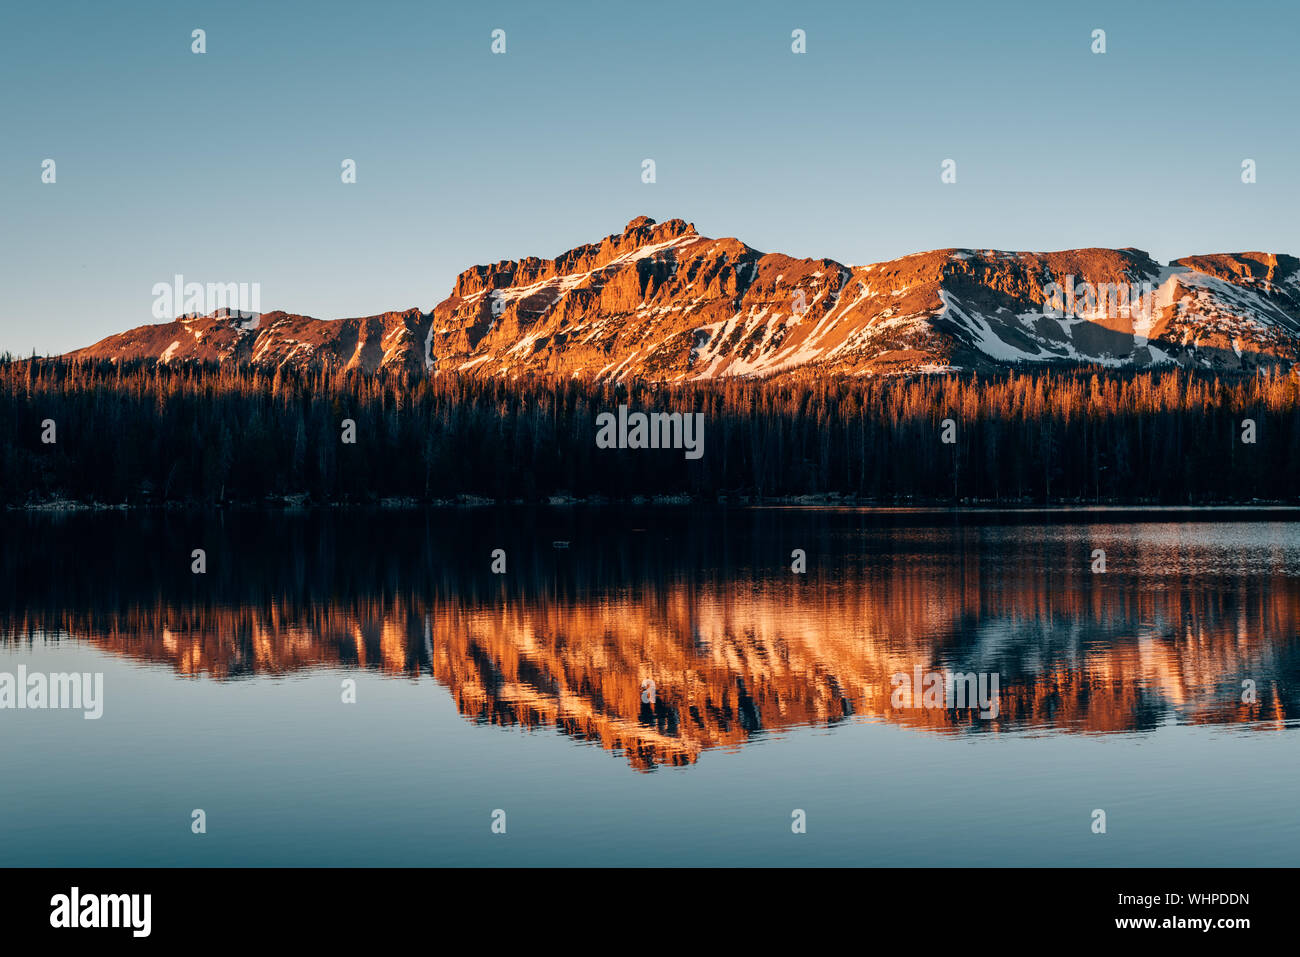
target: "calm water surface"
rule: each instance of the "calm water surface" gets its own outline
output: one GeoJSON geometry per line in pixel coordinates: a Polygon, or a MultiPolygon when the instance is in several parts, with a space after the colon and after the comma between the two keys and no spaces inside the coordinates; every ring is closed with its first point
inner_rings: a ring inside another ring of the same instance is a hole
{"type": "Polygon", "coordinates": [[[1149,865],[1297,865],[1300,856],[1300,517],[1290,512],[926,513],[815,509],[732,510],[647,507],[273,513],[1,515],[0,672],[103,672],[104,717],[87,722],[78,711],[0,710],[0,865],[473,865],[516,864],[1149,865]],[[919,671],[997,675],[997,717],[962,707],[897,708],[893,676],[919,671]],[[190,833],[192,809],[207,812],[207,834],[190,833]],[[207,574],[191,573],[193,549],[206,550],[207,574]],[[1107,833],[1092,834],[1092,810],[1106,810],[1107,833]],[[791,833],[792,810],[806,812],[807,834],[791,833]],[[506,834],[491,833],[493,810],[506,811],[506,834]],[[496,548],[505,549],[506,575],[490,572],[496,548]],[[806,574],[791,572],[793,550],[806,552],[806,574]],[[655,682],[654,704],[642,703],[644,679],[655,682]],[[354,679],[356,704],[343,703],[345,680],[354,679]],[[1092,573],[1097,549],[1105,551],[1106,573],[1092,573]]]}

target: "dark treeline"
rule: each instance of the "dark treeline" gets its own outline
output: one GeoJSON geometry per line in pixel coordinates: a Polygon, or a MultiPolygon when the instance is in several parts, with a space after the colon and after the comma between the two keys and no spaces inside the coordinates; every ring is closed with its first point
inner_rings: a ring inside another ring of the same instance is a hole
{"type": "Polygon", "coordinates": [[[993,503],[1112,502],[1184,504],[1300,500],[1294,478],[1300,465],[1300,375],[1278,372],[1239,376],[1182,371],[1120,373],[1087,369],[892,378],[725,381],[694,385],[590,384],[577,381],[511,381],[352,372],[35,359],[0,362],[0,502],[19,506],[63,499],[110,504],[254,502],[304,493],[314,502],[361,502],[392,498],[441,501],[465,495],[534,502],[556,494],[580,497],[690,496],[695,499],[840,494],[878,503],[988,502],[993,503]],[[689,461],[681,449],[603,449],[596,447],[596,416],[624,404],[635,411],[704,413],[703,456],[689,461]],[[355,421],[355,444],[342,441],[345,419],[355,421]]]}

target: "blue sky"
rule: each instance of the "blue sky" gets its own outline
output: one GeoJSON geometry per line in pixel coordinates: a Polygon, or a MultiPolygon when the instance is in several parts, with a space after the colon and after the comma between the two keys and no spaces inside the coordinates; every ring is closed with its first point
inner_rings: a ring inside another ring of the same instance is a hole
{"type": "Polygon", "coordinates": [[[735,236],[762,250],[864,263],[943,246],[1022,249],[1136,245],[1162,260],[1195,253],[1256,249],[1300,254],[1299,3],[834,3],[798,2],[514,3],[54,3],[5,5],[0,15],[0,262],[0,351],[60,353],[152,319],[153,285],[181,273],[189,282],[259,282],[262,305],[330,319],[438,303],[464,267],[506,258],[550,256],[617,231],[635,215],[692,220],[704,235],[735,236]],[[507,54],[490,53],[492,29],[506,30],[507,54]],[[344,158],[357,161],[357,184],[339,182],[344,158]],[[807,31],[807,54],[790,52],[792,29],[807,31]],[[957,183],[940,183],[940,163],[957,160],[957,183]],[[207,31],[207,53],[191,54],[193,29],[207,31]],[[656,160],[657,183],[641,183],[642,159],[656,160]],[[1107,53],[1091,53],[1091,31],[1106,30],[1107,53]],[[57,183],[41,183],[43,159],[57,161],[57,183]],[[1257,161],[1257,183],[1241,183],[1244,158],[1257,161]]]}

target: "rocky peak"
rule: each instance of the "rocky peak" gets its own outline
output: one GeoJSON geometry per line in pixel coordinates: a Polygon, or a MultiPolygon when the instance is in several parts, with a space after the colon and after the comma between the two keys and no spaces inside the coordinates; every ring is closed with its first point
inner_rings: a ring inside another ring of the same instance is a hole
{"type": "Polygon", "coordinates": [[[677,217],[659,225],[653,218],[643,215],[635,218],[627,224],[621,236],[624,240],[631,238],[638,241],[651,242],[697,234],[694,225],[677,217]]]}
{"type": "Polygon", "coordinates": [[[1300,260],[1293,256],[1259,252],[1244,252],[1229,254],[1215,254],[1191,256],[1176,260],[1172,265],[1183,266],[1231,282],[1250,284],[1256,281],[1263,281],[1272,284],[1294,279],[1300,271],[1300,260]]]}
{"type": "Polygon", "coordinates": [[[529,257],[516,261],[502,261],[495,264],[471,267],[458,275],[453,296],[466,297],[497,289],[532,285],[552,278],[587,273],[646,247],[697,236],[694,225],[681,219],[672,219],[661,224],[647,216],[638,216],[629,222],[621,234],[611,234],[599,243],[581,245],[573,248],[552,259],[529,257]]]}

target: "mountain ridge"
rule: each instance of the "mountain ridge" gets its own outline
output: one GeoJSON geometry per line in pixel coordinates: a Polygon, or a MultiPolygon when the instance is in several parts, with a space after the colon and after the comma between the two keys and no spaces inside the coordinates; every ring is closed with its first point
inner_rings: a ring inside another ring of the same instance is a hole
{"type": "Polygon", "coordinates": [[[66,355],[78,359],[207,361],[481,376],[558,375],[592,379],[705,380],[734,376],[767,377],[798,373],[850,375],[987,370],[1013,365],[1096,364],[1119,369],[1163,365],[1230,370],[1293,366],[1300,357],[1300,260],[1291,255],[1257,252],[1191,254],[1163,265],[1138,248],[1089,248],[1044,252],[945,248],[862,266],[758,251],[738,239],[702,237],[691,222],[637,216],[620,232],[549,258],[529,257],[470,267],[457,276],[451,294],[427,312],[415,307],[348,319],[322,320],[277,310],[257,315],[228,308],[128,330],[66,355]]]}

